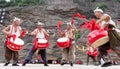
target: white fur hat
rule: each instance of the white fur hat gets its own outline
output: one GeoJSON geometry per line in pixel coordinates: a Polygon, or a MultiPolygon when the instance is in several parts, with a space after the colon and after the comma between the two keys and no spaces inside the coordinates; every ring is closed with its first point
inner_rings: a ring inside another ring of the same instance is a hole
{"type": "Polygon", "coordinates": [[[20,23],[21,19],[16,17],[13,19],[13,21],[17,21],[17,19],[20,23]]]}
{"type": "Polygon", "coordinates": [[[98,7],[94,10],[94,13],[98,11],[102,13],[103,13],[103,10],[98,7]]]}
{"type": "Polygon", "coordinates": [[[43,23],[39,22],[38,21],[38,25],[45,25],[43,23]]]}

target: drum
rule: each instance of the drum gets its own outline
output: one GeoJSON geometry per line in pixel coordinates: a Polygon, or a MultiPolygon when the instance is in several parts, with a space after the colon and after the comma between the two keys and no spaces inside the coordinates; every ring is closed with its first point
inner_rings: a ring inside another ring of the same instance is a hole
{"type": "Polygon", "coordinates": [[[47,40],[45,39],[38,39],[38,41],[37,48],[42,49],[48,48],[49,46],[49,44],[47,40]]]}
{"type": "Polygon", "coordinates": [[[18,51],[21,50],[24,44],[24,41],[23,40],[19,38],[15,38],[15,40],[12,39],[14,38],[9,38],[7,41],[7,47],[12,50],[14,51],[18,51]]]}
{"type": "Polygon", "coordinates": [[[70,44],[69,46],[70,42],[69,38],[65,37],[61,38],[60,37],[57,41],[57,45],[61,48],[65,48],[70,46],[70,44]]]}
{"type": "Polygon", "coordinates": [[[87,49],[87,51],[88,49],[87,54],[95,57],[98,55],[98,52],[95,48],[95,51],[92,47],[88,47],[87,49]]]}
{"type": "Polygon", "coordinates": [[[104,30],[96,30],[92,31],[92,32],[88,34],[88,43],[94,48],[96,48],[108,42],[109,41],[108,32],[104,30]]]}

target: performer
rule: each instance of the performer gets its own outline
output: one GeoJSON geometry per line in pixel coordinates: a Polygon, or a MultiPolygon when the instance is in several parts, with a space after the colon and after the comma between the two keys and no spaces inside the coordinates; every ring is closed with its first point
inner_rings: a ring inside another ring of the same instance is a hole
{"type": "Polygon", "coordinates": [[[63,48],[62,53],[62,60],[61,65],[64,65],[67,61],[68,59],[69,61],[71,66],[73,66],[73,63],[75,59],[75,45],[74,47],[75,43],[75,35],[76,29],[74,25],[71,25],[71,21],[70,23],[67,23],[67,28],[64,33],[63,31],[59,32],[59,35],[62,37],[68,37],[70,40],[70,45],[69,43],[70,46],[66,48],[63,48]]]}
{"type": "Polygon", "coordinates": [[[15,17],[13,20],[13,21],[12,25],[7,26],[6,28],[1,31],[6,35],[7,35],[7,36],[4,47],[5,47],[5,55],[6,63],[3,65],[6,66],[9,64],[10,64],[10,60],[13,59],[13,63],[12,66],[20,66],[17,64],[19,56],[18,51],[15,51],[8,48],[6,42],[7,42],[7,38],[8,38],[13,35],[17,36],[15,37],[20,37],[21,33],[21,27],[19,26],[20,24],[20,19],[15,17]]]}
{"type": "MultiPolygon", "coordinates": [[[[101,10],[103,9],[96,8],[94,11],[96,17],[100,19],[96,22],[101,26],[101,29],[107,29],[108,30],[109,42],[104,45],[103,45],[99,47],[99,51],[101,56],[102,57],[106,58],[107,54],[107,50],[112,49],[120,58],[120,39],[119,41],[120,37],[120,36],[117,32],[115,28],[116,26],[114,21],[112,21],[111,17],[107,14],[106,14],[101,10]]],[[[109,65],[111,64],[106,64],[109,65]]]]}
{"type": "MultiPolygon", "coordinates": [[[[40,53],[41,55],[41,57],[44,62],[44,66],[48,66],[46,58],[46,49],[36,49],[38,48],[34,46],[36,45],[34,44],[29,51],[28,54],[25,59],[24,63],[21,65],[24,66],[32,59],[32,57],[37,50],[39,55],[40,53]]],[[[38,22],[38,26],[37,29],[36,29],[29,35],[34,36],[35,36],[35,38],[41,39],[45,39],[45,36],[49,36],[49,34],[45,31],[46,30],[42,28],[44,24],[40,22],[38,22]]]]}

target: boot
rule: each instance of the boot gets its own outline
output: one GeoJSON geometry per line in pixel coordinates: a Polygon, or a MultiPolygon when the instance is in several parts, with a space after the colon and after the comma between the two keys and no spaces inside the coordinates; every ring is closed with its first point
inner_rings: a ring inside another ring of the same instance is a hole
{"type": "Polygon", "coordinates": [[[103,58],[104,63],[100,66],[102,67],[107,67],[112,65],[112,63],[108,56],[104,55],[103,58]]]}
{"type": "Polygon", "coordinates": [[[12,64],[12,66],[20,66],[17,64],[12,64]]]}
{"type": "Polygon", "coordinates": [[[44,65],[45,66],[49,66],[46,62],[44,65]]]}
{"type": "Polygon", "coordinates": [[[25,60],[22,65],[22,66],[26,66],[26,65],[29,61],[30,60],[25,60]]]}
{"type": "Polygon", "coordinates": [[[101,67],[105,67],[112,66],[112,62],[108,62],[104,63],[101,67]]]}
{"type": "Polygon", "coordinates": [[[73,64],[70,60],[70,66],[73,66],[73,64]]]}
{"type": "Polygon", "coordinates": [[[61,63],[62,67],[65,63],[65,61],[62,61],[61,63]]]}
{"type": "Polygon", "coordinates": [[[9,62],[8,62],[3,65],[6,66],[7,66],[11,63],[9,62]]]}
{"type": "Polygon", "coordinates": [[[22,66],[26,66],[26,62],[23,62],[22,66]]]}

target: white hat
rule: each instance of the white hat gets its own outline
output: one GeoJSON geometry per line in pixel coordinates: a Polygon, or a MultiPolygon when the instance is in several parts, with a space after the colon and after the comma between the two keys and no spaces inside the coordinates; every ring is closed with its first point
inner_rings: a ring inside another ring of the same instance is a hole
{"type": "Polygon", "coordinates": [[[45,25],[43,23],[39,22],[38,21],[38,25],[45,25]]]}
{"type": "Polygon", "coordinates": [[[13,19],[13,21],[17,21],[17,19],[20,23],[21,19],[16,17],[13,19]]]}
{"type": "Polygon", "coordinates": [[[94,13],[98,11],[102,13],[103,13],[103,10],[98,7],[94,10],[94,13]]]}

